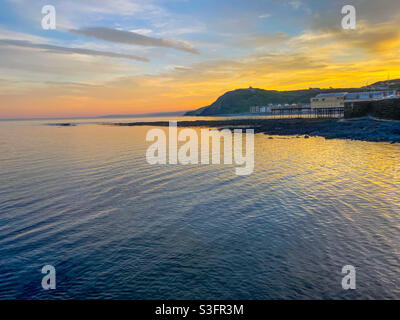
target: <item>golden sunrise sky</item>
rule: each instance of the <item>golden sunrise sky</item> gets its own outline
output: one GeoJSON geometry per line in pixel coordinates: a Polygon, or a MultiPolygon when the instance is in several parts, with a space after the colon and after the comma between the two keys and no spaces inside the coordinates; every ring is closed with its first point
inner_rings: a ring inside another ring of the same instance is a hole
{"type": "Polygon", "coordinates": [[[391,78],[400,78],[400,0],[352,0],[348,1],[294,0],[106,0],[54,1],[4,0],[0,4],[0,118],[92,116],[114,114],[130,114],[190,110],[210,104],[220,95],[229,90],[251,86],[265,89],[288,90],[315,87],[356,87],[391,78]],[[353,4],[357,11],[357,30],[344,30],[341,26],[341,7],[347,4],[353,4]],[[56,9],[56,30],[42,30],[42,6],[52,4],[56,9]]]}

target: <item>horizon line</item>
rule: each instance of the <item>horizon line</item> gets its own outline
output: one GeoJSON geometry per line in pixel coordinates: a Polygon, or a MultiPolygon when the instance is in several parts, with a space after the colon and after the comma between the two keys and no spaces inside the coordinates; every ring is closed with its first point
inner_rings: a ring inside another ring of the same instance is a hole
{"type": "MultiPolygon", "coordinates": [[[[4,118],[0,117],[0,121],[25,120],[52,120],[75,119],[91,119],[111,117],[117,117],[142,116],[158,114],[169,114],[176,113],[193,111],[197,110],[203,107],[198,107],[194,109],[188,109],[177,111],[161,111],[148,113],[126,114],[119,114],[113,115],[114,114],[105,115],[97,115],[81,116],[77,115],[54,117],[50,116],[36,117],[18,117],[4,118]]],[[[254,89],[258,89],[268,91],[286,92],[301,91],[307,91],[315,89],[324,90],[358,89],[360,89],[371,86],[375,84],[393,81],[400,81],[400,79],[391,79],[389,80],[382,80],[374,82],[361,87],[336,87],[338,88],[330,87],[325,88],[323,87],[312,87],[299,89],[289,90],[277,90],[265,89],[258,87],[252,87],[250,84],[248,88],[239,88],[231,90],[225,91],[224,93],[230,92],[238,90],[254,89]]],[[[209,106],[208,104],[202,108],[209,106]]],[[[217,99],[221,96],[220,95],[217,99]]]]}

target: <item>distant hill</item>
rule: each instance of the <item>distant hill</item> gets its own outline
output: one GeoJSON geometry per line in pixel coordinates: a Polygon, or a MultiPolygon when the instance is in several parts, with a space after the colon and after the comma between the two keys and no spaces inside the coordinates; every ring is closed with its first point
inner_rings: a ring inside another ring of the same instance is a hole
{"type": "Polygon", "coordinates": [[[399,89],[400,87],[400,79],[393,79],[395,80],[390,80],[377,82],[373,84],[366,86],[362,87],[362,89],[373,90],[384,90],[399,89]]]}
{"type": "Polygon", "coordinates": [[[219,97],[215,102],[208,106],[192,111],[187,112],[185,115],[192,116],[205,116],[229,114],[242,113],[248,113],[251,106],[262,106],[270,104],[268,103],[279,104],[306,103],[310,103],[310,99],[320,93],[337,92],[351,92],[372,90],[393,89],[400,89],[400,79],[397,80],[384,81],[360,88],[349,88],[327,89],[311,88],[307,90],[284,91],[266,90],[254,88],[240,89],[228,92],[219,97]]]}

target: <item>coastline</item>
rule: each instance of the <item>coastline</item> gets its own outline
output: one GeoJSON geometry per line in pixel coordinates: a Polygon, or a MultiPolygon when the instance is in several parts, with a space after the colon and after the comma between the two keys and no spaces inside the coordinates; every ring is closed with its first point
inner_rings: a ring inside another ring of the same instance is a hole
{"type": "MultiPolygon", "coordinates": [[[[253,128],[255,133],[263,133],[268,135],[293,136],[300,136],[309,137],[316,136],[323,137],[327,139],[346,139],[363,141],[378,142],[400,143],[400,121],[387,121],[370,118],[361,118],[359,119],[240,119],[218,120],[205,120],[183,121],[178,122],[178,127],[209,127],[221,129],[246,129],[253,128]]],[[[154,126],[165,127],[169,126],[169,121],[156,121],[152,122],[113,123],[110,125],[119,126],[154,126]]]]}

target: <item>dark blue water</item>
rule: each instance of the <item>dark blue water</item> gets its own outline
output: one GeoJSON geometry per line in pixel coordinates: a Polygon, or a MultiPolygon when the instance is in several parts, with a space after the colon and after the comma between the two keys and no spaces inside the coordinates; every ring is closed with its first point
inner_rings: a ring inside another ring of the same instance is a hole
{"type": "Polygon", "coordinates": [[[145,161],[147,127],[117,127],[83,124],[73,127],[56,127],[34,122],[5,122],[0,124],[0,299],[257,299],[400,299],[400,146],[381,143],[283,137],[271,139],[261,134],[255,137],[255,169],[252,175],[245,177],[235,176],[234,166],[214,165],[182,165],[151,166],[145,161]],[[341,268],[349,263],[357,269],[357,290],[344,291],[341,286],[341,268]],[[57,290],[43,291],[41,268],[47,264],[54,265],[57,273],[57,290]]]}

